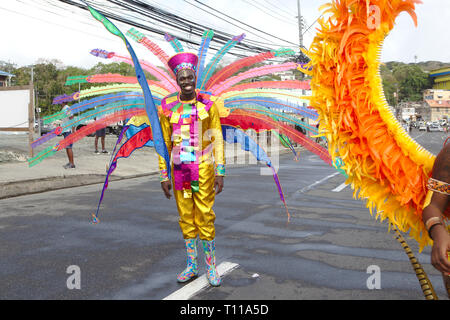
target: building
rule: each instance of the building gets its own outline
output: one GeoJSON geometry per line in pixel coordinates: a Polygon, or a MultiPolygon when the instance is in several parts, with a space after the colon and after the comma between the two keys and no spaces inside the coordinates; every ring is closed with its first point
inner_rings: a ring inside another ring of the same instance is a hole
{"type": "Polygon", "coordinates": [[[273,74],[279,76],[281,81],[292,80],[296,80],[294,72],[291,70],[286,70],[288,71],[277,72],[273,74]]]}
{"type": "Polygon", "coordinates": [[[15,76],[14,75],[7,72],[1,71],[0,69],[0,87],[4,87],[11,86],[11,78],[15,76]]]}
{"type": "Polygon", "coordinates": [[[423,101],[419,102],[399,102],[396,112],[398,120],[410,121],[409,120],[413,121],[417,121],[421,120],[426,121],[430,121],[431,116],[430,107],[426,102],[423,101]]]}
{"type": "Polygon", "coordinates": [[[425,101],[428,100],[450,100],[450,90],[438,89],[426,89],[425,91],[424,89],[423,96],[425,101]]]}
{"type": "Polygon", "coordinates": [[[416,120],[416,116],[415,109],[414,107],[408,108],[406,107],[401,109],[401,119],[407,121],[411,120],[415,121],[416,120]]]}
{"type": "Polygon", "coordinates": [[[439,89],[450,90],[450,67],[445,67],[447,68],[442,68],[430,71],[429,77],[430,76],[433,80],[433,89],[439,89]]]}
{"type": "Polygon", "coordinates": [[[430,119],[431,121],[435,121],[443,119],[445,119],[449,120],[450,116],[450,99],[446,100],[425,100],[428,105],[430,109],[430,119]]]}
{"type": "Polygon", "coordinates": [[[428,89],[423,92],[424,97],[424,101],[428,104],[427,105],[430,109],[430,120],[434,121],[442,119],[449,119],[450,115],[450,90],[438,89],[428,89]]]}

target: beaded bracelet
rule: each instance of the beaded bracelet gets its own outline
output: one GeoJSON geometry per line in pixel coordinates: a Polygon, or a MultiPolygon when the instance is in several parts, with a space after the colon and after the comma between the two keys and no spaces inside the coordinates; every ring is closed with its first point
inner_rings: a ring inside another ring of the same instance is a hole
{"type": "Polygon", "coordinates": [[[168,174],[167,170],[165,169],[161,170],[160,171],[160,182],[169,181],[168,174]]]}
{"type": "Polygon", "coordinates": [[[217,164],[216,171],[216,176],[225,176],[225,166],[221,164],[219,164],[218,166],[217,164]]]}

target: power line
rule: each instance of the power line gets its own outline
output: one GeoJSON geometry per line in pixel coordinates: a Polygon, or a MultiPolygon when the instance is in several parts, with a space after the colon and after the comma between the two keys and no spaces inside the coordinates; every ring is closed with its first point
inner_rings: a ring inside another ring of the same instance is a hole
{"type": "Polygon", "coordinates": [[[291,13],[290,11],[287,11],[282,8],[282,4],[280,2],[282,1],[278,1],[277,6],[274,5],[270,2],[266,0],[262,0],[265,2],[277,9],[286,13],[287,13],[290,17],[291,13]]]}
{"type": "Polygon", "coordinates": [[[267,15],[268,15],[278,20],[284,22],[282,23],[287,23],[293,25],[295,25],[295,23],[287,21],[286,22],[286,18],[280,17],[282,18],[277,17],[272,14],[261,9],[261,7],[263,7],[269,10],[269,11],[272,10],[268,8],[259,3],[258,2],[259,6],[250,2],[248,1],[250,0],[241,0],[252,6],[256,8],[260,11],[267,15]]]}
{"type": "MultiPolygon", "coordinates": [[[[115,4],[119,5],[132,11],[140,14],[149,18],[156,19],[165,24],[185,32],[191,31],[185,27],[192,28],[192,33],[200,38],[205,29],[212,29],[205,26],[200,27],[196,24],[190,21],[164,11],[163,14],[159,14],[160,8],[150,12],[147,8],[135,7],[131,6],[130,3],[135,4],[137,1],[130,1],[126,4],[122,2],[114,1],[109,1],[115,4]]],[[[161,30],[136,22],[136,20],[140,18],[127,19],[110,11],[106,11],[102,9],[98,9],[99,12],[111,19],[142,29],[164,36],[165,32],[161,30]]],[[[248,45],[241,43],[234,48],[254,52],[263,52],[271,50],[269,49],[248,45]]],[[[222,32],[222,33],[217,32],[213,42],[225,44],[232,36],[222,32]]],[[[88,10],[86,6],[71,0],[57,0],[59,1],[79,8],[84,10],[88,10]]],[[[201,41],[194,41],[185,37],[177,37],[181,40],[187,43],[199,45],[201,41]]],[[[240,57],[245,57],[249,55],[238,54],[234,52],[230,52],[230,54],[240,57]]],[[[212,45],[211,45],[211,50],[219,50],[212,45]]],[[[137,2],[138,6],[141,3],[137,2]]]]}
{"type": "MultiPolygon", "coordinates": [[[[166,24],[170,21],[176,24],[178,24],[178,28],[187,33],[186,26],[189,28],[189,33],[196,32],[198,36],[202,35],[204,30],[208,29],[212,29],[215,31],[216,35],[213,41],[216,41],[217,35],[220,40],[219,42],[224,43],[230,39],[233,36],[206,26],[196,23],[171,13],[149,5],[141,1],[135,0],[124,0],[128,4],[124,6],[123,1],[111,0],[110,1],[126,7],[129,9],[133,10],[137,9],[129,6],[131,5],[139,8],[137,12],[143,14],[142,10],[145,10],[146,13],[155,19],[162,18],[166,24]]],[[[247,45],[242,42],[235,47],[241,48],[246,47],[243,49],[259,52],[267,51],[271,49],[265,48],[260,45],[256,47],[247,45]]],[[[259,42],[253,41],[257,44],[259,42]]],[[[245,41],[250,42],[251,40],[245,41]]]]}
{"type": "MultiPolygon", "coordinates": [[[[199,37],[201,37],[205,29],[213,29],[206,26],[200,25],[188,20],[164,11],[158,12],[162,9],[155,8],[142,3],[141,1],[128,0],[126,5],[120,2],[119,4],[131,10],[148,16],[156,20],[164,23],[183,31],[188,34],[194,34],[199,37]],[[142,9],[147,10],[146,13],[142,13],[142,9]]],[[[218,33],[215,29],[216,35],[213,42],[224,44],[233,36],[222,32],[218,33]]],[[[236,47],[259,52],[267,51],[270,49],[246,45],[241,42],[236,47]]],[[[199,44],[199,42],[192,42],[191,40],[177,36],[179,39],[189,43],[199,44]]],[[[114,3],[119,1],[110,0],[114,3]]]]}
{"type": "Polygon", "coordinates": [[[310,26],[302,33],[304,34],[308,31],[309,31],[310,28],[324,15],[322,13],[310,26]]]}
{"type": "MultiPolygon", "coordinates": [[[[165,32],[168,28],[174,30],[173,36],[177,37],[181,41],[185,43],[187,47],[194,45],[199,47],[204,30],[212,29],[216,33],[210,44],[211,53],[220,49],[217,45],[223,45],[227,42],[234,36],[227,33],[193,21],[152,5],[147,2],[136,0],[104,0],[108,1],[109,5],[104,5],[98,1],[89,1],[100,13],[112,20],[150,32],[150,34],[164,36],[165,32]]],[[[256,53],[266,52],[275,49],[274,44],[270,43],[268,47],[263,42],[247,39],[236,44],[229,54],[240,58],[245,57],[252,56],[256,53]]],[[[80,9],[87,10],[85,5],[73,0],[53,0],[58,2],[76,7],[80,9]]],[[[270,61],[283,61],[285,58],[275,58],[270,61]]],[[[294,44],[296,49],[299,46],[294,44]]]]}
{"type": "MultiPolygon", "coordinates": [[[[208,11],[187,1],[188,0],[183,0],[187,3],[207,13],[224,21],[228,23],[241,29],[259,37],[262,39],[269,41],[271,40],[264,38],[256,34],[249,30],[235,24],[220,17],[215,14],[208,11]]],[[[253,41],[254,43],[265,44],[273,45],[273,43],[266,43],[255,41],[253,41]]],[[[252,40],[248,40],[247,38],[247,41],[252,42],[252,40]]]]}
{"type": "MultiPolygon", "coordinates": [[[[295,45],[298,45],[294,43],[287,40],[283,39],[259,29],[245,23],[228,15],[213,8],[197,0],[192,0],[206,7],[215,12],[217,12],[227,17],[228,18],[238,22],[246,26],[265,34],[282,41],[288,43],[295,45]]],[[[183,0],[186,2],[187,2],[187,0],[183,0]]]]}
{"type": "MultiPolygon", "coordinates": [[[[279,9],[276,7],[275,6],[273,7],[277,9],[275,10],[270,8],[268,7],[264,4],[256,0],[245,0],[247,1],[251,1],[255,3],[255,5],[260,6],[263,8],[264,8],[270,12],[277,15],[279,17],[278,19],[285,23],[293,24],[295,25],[296,23],[294,22],[295,18],[295,16],[291,14],[290,13],[286,15],[286,14],[279,11],[275,11],[279,9]]],[[[267,14],[271,15],[270,13],[267,14]]]]}
{"type": "MultiPolygon", "coordinates": [[[[60,27],[83,33],[87,33],[86,31],[80,30],[73,28],[69,27],[66,25],[59,24],[54,22],[51,22],[47,20],[38,18],[27,14],[2,7],[0,7],[0,9],[20,15],[33,19],[50,24],[60,26],[60,27]]],[[[105,37],[103,37],[96,34],[88,33],[89,34],[95,37],[101,38],[104,39],[108,39],[105,37]]]]}

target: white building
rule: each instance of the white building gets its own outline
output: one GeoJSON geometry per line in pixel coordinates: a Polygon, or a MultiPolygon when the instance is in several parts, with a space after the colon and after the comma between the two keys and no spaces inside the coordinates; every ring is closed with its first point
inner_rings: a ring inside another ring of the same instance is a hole
{"type": "Polygon", "coordinates": [[[402,108],[401,112],[401,116],[402,120],[408,121],[414,118],[415,118],[415,108],[413,107],[410,107],[406,108],[402,108]]]}

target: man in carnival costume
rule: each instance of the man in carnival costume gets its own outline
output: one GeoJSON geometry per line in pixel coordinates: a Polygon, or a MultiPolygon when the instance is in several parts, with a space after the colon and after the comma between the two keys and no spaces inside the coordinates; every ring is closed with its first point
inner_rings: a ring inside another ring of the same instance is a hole
{"type": "Polygon", "coordinates": [[[177,54],[169,59],[168,64],[175,74],[180,91],[169,95],[163,99],[159,110],[161,126],[165,142],[172,159],[172,181],[168,180],[167,169],[164,159],[160,157],[159,162],[161,186],[166,197],[170,200],[173,181],[174,187],[174,193],[179,215],[179,224],[181,228],[187,253],[187,268],[176,277],[179,282],[186,282],[198,275],[197,251],[197,236],[199,237],[204,250],[208,282],[214,286],[220,285],[221,281],[215,265],[215,214],[212,208],[214,203],[215,195],[222,191],[225,171],[224,145],[219,114],[219,109],[223,109],[223,101],[205,93],[200,93],[196,88],[196,72],[198,57],[192,53],[185,52],[177,54]]]}

